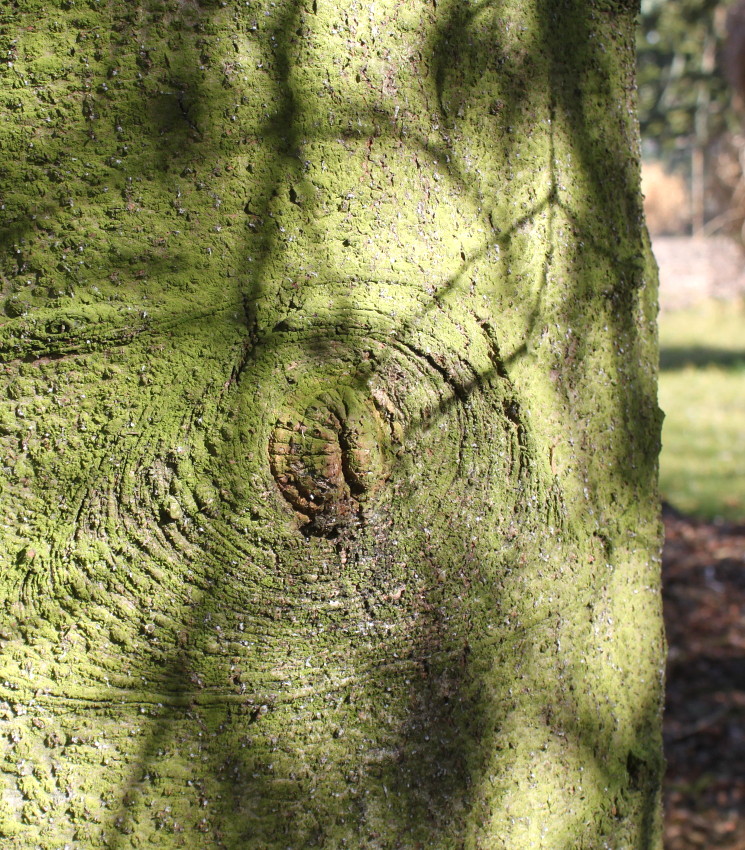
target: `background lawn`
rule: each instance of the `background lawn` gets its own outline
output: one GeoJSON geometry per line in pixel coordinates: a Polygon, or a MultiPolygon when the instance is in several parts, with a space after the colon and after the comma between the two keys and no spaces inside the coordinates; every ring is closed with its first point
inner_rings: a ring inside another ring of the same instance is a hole
{"type": "Polygon", "coordinates": [[[664,499],[683,512],[703,518],[745,519],[745,304],[741,300],[730,302],[708,301],[694,308],[662,313],[660,319],[661,366],[659,394],[661,406],[665,414],[661,463],[661,490],[664,499]]]}

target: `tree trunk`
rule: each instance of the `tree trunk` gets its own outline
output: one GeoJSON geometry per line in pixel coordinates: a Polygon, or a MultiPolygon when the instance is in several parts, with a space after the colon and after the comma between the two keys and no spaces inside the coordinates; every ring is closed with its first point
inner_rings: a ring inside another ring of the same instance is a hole
{"type": "Polygon", "coordinates": [[[659,849],[661,635],[656,470],[660,423],[655,390],[655,279],[641,214],[633,73],[634,3],[617,0],[391,0],[343,4],[322,0],[49,0],[17,0],[4,8],[2,163],[2,454],[2,660],[0,698],[4,729],[0,831],[8,848],[485,848],[659,849]]]}

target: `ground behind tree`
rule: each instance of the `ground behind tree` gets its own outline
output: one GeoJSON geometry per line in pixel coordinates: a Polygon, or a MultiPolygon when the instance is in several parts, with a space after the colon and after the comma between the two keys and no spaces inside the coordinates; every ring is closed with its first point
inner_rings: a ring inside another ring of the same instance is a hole
{"type": "MultiPolygon", "coordinates": [[[[686,515],[667,504],[664,513],[666,540],[663,555],[663,596],[669,650],[664,731],[667,763],[665,850],[692,850],[697,847],[745,850],[745,646],[745,506],[740,506],[737,490],[742,468],[726,468],[726,452],[737,452],[738,445],[721,445],[721,462],[703,461],[711,477],[722,476],[716,499],[696,501],[693,487],[675,492],[676,480],[669,475],[663,450],[663,480],[671,490],[666,496],[692,499],[688,504],[699,516],[686,515]],[[729,521],[711,519],[717,513],[729,515],[729,521]]],[[[721,331],[714,347],[701,326],[712,319],[712,298],[725,303],[714,308],[730,319],[742,313],[745,264],[733,244],[718,240],[698,240],[675,237],[655,240],[655,252],[660,264],[663,338],[661,392],[664,408],[666,381],[683,377],[688,388],[698,379],[710,386],[719,379],[724,387],[745,379],[738,366],[736,346],[727,350],[721,331]],[[682,348],[669,345],[685,338],[686,322],[691,322],[685,363],[672,362],[673,346],[681,358],[682,348]],[[671,332],[670,320],[679,327],[671,332]]],[[[681,470],[702,465],[693,419],[669,392],[667,434],[688,433],[681,470]],[[669,420],[682,412],[687,417],[678,424],[669,420]]],[[[723,439],[714,426],[710,439],[723,439]]],[[[739,443],[745,443],[745,436],[739,432],[739,443]]]]}

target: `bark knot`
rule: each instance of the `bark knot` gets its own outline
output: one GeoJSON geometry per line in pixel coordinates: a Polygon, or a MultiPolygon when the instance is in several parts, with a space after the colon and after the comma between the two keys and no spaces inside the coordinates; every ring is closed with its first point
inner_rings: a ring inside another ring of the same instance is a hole
{"type": "Polygon", "coordinates": [[[387,458],[390,438],[385,424],[371,399],[360,399],[357,391],[349,389],[345,391],[323,393],[306,405],[293,403],[297,399],[292,399],[278,419],[271,433],[268,450],[271,472],[282,495],[299,517],[306,533],[326,536],[333,533],[339,526],[362,520],[362,503],[384,483],[388,476],[387,458]]]}

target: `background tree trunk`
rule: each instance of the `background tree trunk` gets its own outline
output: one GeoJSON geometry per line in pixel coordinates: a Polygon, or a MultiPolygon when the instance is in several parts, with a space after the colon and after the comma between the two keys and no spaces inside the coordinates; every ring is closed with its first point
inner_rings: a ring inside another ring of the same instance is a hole
{"type": "Polygon", "coordinates": [[[5,848],[164,848],[658,848],[661,655],[656,467],[660,422],[655,393],[655,283],[641,216],[633,74],[634,4],[611,0],[383,0],[342,5],[325,0],[16,1],[3,9],[2,239],[2,524],[3,664],[0,677],[4,739],[0,824],[5,848]]]}

